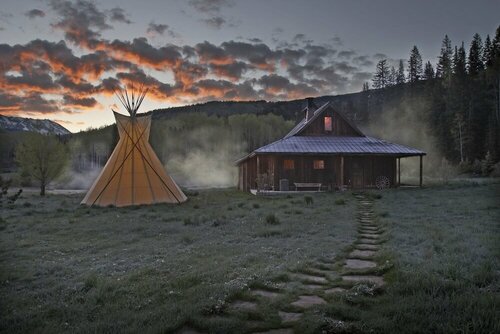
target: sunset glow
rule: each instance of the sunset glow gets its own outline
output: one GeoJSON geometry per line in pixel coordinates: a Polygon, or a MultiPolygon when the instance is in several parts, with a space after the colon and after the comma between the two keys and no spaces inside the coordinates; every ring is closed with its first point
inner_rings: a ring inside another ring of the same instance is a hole
{"type": "MultiPolygon", "coordinates": [[[[342,11],[356,12],[356,5],[337,4],[329,1],[316,1],[309,6],[299,2],[278,1],[272,5],[287,15],[270,20],[266,2],[257,1],[251,9],[246,2],[226,0],[148,1],[148,11],[129,1],[111,1],[63,0],[31,1],[26,0],[3,4],[0,13],[0,88],[0,114],[52,119],[73,131],[113,123],[110,106],[117,101],[113,96],[113,89],[118,86],[143,83],[150,91],[142,111],[216,100],[286,100],[359,91],[363,83],[370,80],[376,61],[387,56],[376,46],[367,44],[369,37],[359,33],[357,38],[350,37],[370,22],[368,18],[356,28],[342,18],[342,11]],[[310,37],[313,28],[315,37],[310,37]]],[[[396,59],[405,55],[408,45],[399,45],[389,57],[396,59]]],[[[424,56],[433,59],[434,54],[426,55],[424,43],[424,56]]],[[[384,51],[394,49],[389,45],[384,45],[384,51]]],[[[410,21],[409,26],[418,24],[410,21]]]]}

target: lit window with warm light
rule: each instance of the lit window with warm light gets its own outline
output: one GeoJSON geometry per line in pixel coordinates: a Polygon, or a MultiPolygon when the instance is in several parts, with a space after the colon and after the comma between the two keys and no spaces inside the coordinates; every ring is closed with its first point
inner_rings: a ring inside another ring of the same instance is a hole
{"type": "Polygon", "coordinates": [[[331,132],[332,130],[332,117],[328,116],[324,117],[324,128],[326,132],[331,132]]]}
{"type": "Polygon", "coordinates": [[[314,160],[313,163],[313,169],[317,170],[321,170],[325,169],[325,167],[324,160],[314,160]]]}
{"type": "Polygon", "coordinates": [[[290,159],[285,159],[284,162],[284,169],[287,170],[293,170],[294,168],[294,160],[290,159]]]}

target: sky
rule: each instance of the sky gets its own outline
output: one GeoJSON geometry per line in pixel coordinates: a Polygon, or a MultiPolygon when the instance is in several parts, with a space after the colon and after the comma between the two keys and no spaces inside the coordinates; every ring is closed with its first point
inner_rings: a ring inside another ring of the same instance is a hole
{"type": "Polygon", "coordinates": [[[0,113],[6,115],[48,119],[54,120],[73,132],[114,123],[111,108],[124,112],[113,92],[117,87],[145,85],[149,90],[141,111],[219,100],[288,100],[314,96],[342,94],[359,91],[364,82],[370,82],[377,62],[383,58],[395,66],[401,59],[407,59],[412,45],[417,45],[425,61],[436,63],[443,37],[447,33],[454,46],[464,41],[467,48],[474,33],[493,35],[499,24],[500,0],[448,0],[444,1],[366,0],[136,0],[0,0],[0,113]]]}

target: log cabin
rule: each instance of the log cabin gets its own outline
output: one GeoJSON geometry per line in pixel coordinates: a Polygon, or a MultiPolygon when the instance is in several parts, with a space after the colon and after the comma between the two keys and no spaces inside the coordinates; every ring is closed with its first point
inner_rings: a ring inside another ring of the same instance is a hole
{"type": "Polygon", "coordinates": [[[422,186],[423,157],[427,153],[406,146],[367,136],[352,122],[328,102],[318,108],[312,98],[308,98],[304,118],[283,138],[255,150],[246,156],[235,162],[239,170],[238,189],[245,191],[256,192],[289,191],[300,190],[309,191],[342,190],[349,188],[382,188],[399,186],[401,182],[400,159],[408,157],[420,157],[420,170],[419,185],[422,186]]]}

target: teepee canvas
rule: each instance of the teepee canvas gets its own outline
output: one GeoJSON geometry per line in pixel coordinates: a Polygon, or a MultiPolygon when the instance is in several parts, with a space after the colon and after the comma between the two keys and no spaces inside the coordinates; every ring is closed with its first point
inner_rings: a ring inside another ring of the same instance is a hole
{"type": "Polygon", "coordinates": [[[130,116],[120,114],[113,110],[119,134],[119,140],[108,161],[81,203],[88,205],[104,206],[113,205],[119,207],[134,205],[161,203],[182,203],[188,199],[175,182],[167,173],[164,167],[148,142],[151,124],[151,114],[141,114],[137,115],[137,111],[145,96],[148,91],[140,89],[137,93],[132,90],[130,97],[127,91],[117,93],[116,95],[127,110],[130,116]]]}

